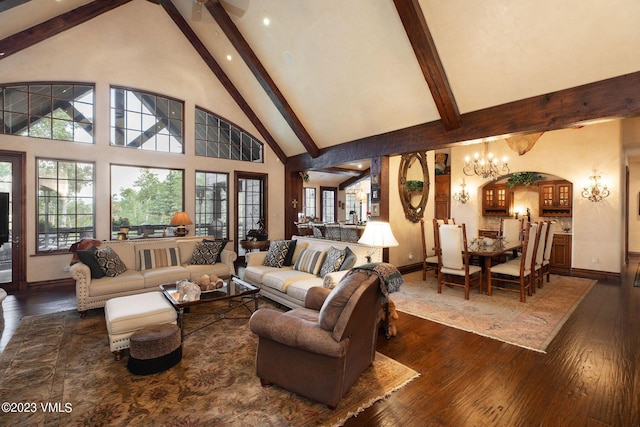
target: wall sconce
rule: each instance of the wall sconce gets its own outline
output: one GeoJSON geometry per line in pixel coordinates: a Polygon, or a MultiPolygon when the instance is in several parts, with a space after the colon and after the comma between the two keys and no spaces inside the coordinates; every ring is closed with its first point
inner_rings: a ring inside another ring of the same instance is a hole
{"type": "Polygon", "coordinates": [[[453,199],[463,204],[466,204],[470,197],[469,193],[465,191],[466,184],[464,180],[465,179],[463,179],[461,184],[459,188],[461,189],[453,195],[453,199]]]}
{"type": "Polygon", "coordinates": [[[588,199],[593,202],[600,202],[605,198],[609,196],[610,192],[605,184],[600,183],[601,176],[597,175],[589,176],[590,181],[591,181],[589,185],[585,186],[582,192],[582,196],[588,199]]]}

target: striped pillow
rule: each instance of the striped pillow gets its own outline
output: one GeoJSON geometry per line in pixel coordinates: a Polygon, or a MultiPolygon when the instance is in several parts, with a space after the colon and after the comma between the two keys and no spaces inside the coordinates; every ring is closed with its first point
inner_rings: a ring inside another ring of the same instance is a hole
{"type": "Polygon", "coordinates": [[[305,249],[305,250],[301,252],[294,266],[294,270],[301,271],[317,275],[324,261],[326,254],[326,252],[309,249],[305,249]]]}
{"type": "Polygon", "coordinates": [[[162,267],[173,266],[178,266],[180,257],[178,248],[164,248],[160,249],[144,249],[139,252],[140,262],[140,271],[162,267]]]}

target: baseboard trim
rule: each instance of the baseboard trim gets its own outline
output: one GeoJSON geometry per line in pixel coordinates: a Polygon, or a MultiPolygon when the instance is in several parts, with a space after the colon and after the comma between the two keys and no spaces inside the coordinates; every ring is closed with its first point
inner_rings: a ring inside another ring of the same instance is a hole
{"type": "Polygon", "coordinates": [[[27,291],[53,290],[66,289],[71,289],[75,288],[75,279],[66,278],[64,279],[58,279],[45,281],[31,282],[27,283],[27,291]]]}
{"type": "Polygon", "coordinates": [[[406,274],[417,271],[422,271],[422,263],[413,263],[415,264],[411,264],[398,267],[398,271],[402,274],[406,274]]]}
{"type": "Polygon", "coordinates": [[[609,272],[593,270],[573,268],[572,267],[570,275],[576,277],[598,280],[615,281],[621,282],[622,278],[622,274],[620,273],[609,272]]]}

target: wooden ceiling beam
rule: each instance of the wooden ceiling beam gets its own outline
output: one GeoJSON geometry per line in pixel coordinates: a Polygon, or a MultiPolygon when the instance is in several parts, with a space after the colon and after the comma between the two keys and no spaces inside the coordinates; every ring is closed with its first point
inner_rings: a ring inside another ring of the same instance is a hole
{"type": "Polygon", "coordinates": [[[208,66],[251,122],[255,126],[269,146],[284,164],[287,160],[287,156],[255,113],[223,70],[209,51],[192,29],[189,24],[180,13],[171,0],[157,0],[167,13],[208,66]]]}
{"type": "Polygon", "coordinates": [[[461,127],[461,117],[456,102],[434,42],[418,0],[394,0],[395,6],[402,22],[417,59],[441,118],[442,123],[446,130],[453,130],[461,127]]]}
{"type": "Polygon", "coordinates": [[[460,142],[492,137],[503,137],[562,129],[601,119],[617,119],[640,116],[640,71],[630,74],[533,97],[463,114],[461,128],[451,131],[444,131],[439,120],[352,141],[324,149],[318,158],[313,159],[304,154],[288,158],[287,170],[297,170],[318,169],[378,156],[387,156],[423,150],[432,150],[453,145],[460,142]]]}
{"type": "Polygon", "coordinates": [[[27,48],[78,25],[88,21],[104,13],[130,2],[132,0],[103,0],[99,1],[94,1],[53,18],[0,40],[0,60],[8,57],[27,48]]]}
{"type": "Polygon", "coordinates": [[[238,53],[243,59],[278,110],[287,122],[305,148],[312,158],[319,156],[320,150],[295,113],[279,89],[240,32],[219,2],[215,1],[207,1],[205,4],[207,9],[219,25],[238,53]]]}

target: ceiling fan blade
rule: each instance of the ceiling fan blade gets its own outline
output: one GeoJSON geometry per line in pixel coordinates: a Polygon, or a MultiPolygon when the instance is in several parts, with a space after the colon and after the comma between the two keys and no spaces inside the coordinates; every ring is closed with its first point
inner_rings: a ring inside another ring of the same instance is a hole
{"type": "Polygon", "coordinates": [[[239,18],[243,16],[247,9],[248,9],[250,0],[219,0],[227,12],[239,18]]]}

